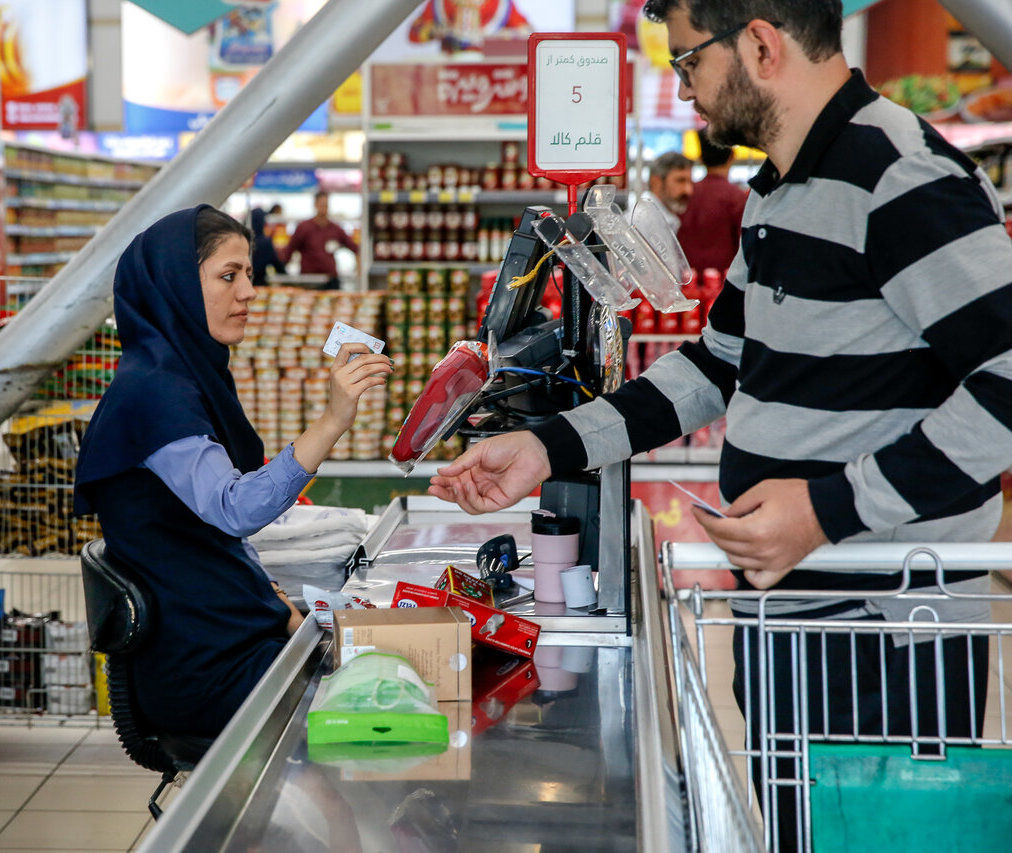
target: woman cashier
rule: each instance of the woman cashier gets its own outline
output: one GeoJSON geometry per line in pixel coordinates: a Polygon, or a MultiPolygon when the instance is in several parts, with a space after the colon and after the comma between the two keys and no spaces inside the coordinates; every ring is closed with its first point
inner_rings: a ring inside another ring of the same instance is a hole
{"type": "Polygon", "coordinates": [[[130,661],[138,709],[157,732],[214,736],[223,728],[302,620],[300,615],[266,574],[245,539],[290,507],[339,437],[352,425],[361,393],[386,381],[392,363],[361,345],[344,345],[330,369],[330,399],[322,416],[265,466],[262,443],[242,410],[228,366],[230,346],[243,340],[249,304],[256,294],[251,282],[250,232],[238,222],[208,205],[169,214],[136,237],[119,260],[114,283],[115,313],[123,352],[115,378],[99,404],[82,442],[75,487],[75,513],[97,512],[108,550],[144,578],[154,599],[151,633],[130,661]]]}

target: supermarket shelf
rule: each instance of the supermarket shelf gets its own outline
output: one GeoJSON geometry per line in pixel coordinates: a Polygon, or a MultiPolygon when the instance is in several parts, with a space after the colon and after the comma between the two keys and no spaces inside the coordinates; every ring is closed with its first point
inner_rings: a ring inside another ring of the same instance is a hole
{"type": "Polygon", "coordinates": [[[119,210],[125,202],[121,201],[103,201],[68,199],[51,199],[32,197],[16,197],[5,199],[4,205],[9,208],[17,208],[26,207],[55,210],[72,210],[102,212],[114,212],[119,210]]]}
{"type": "Polygon", "coordinates": [[[695,341],[699,340],[700,334],[633,334],[630,338],[630,343],[665,343],[695,341]]]}
{"type": "Polygon", "coordinates": [[[55,264],[67,263],[77,252],[71,251],[69,252],[46,252],[22,254],[8,254],[6,258],[7,264],[13,266],[55,264]]]}
{"type": "Polygon", "coordinates": [[[408,261],[401,262],[391,262],[373,263],[369,268],[370,275],[376,275],[385,274],[394,269],[409,269],[413,268],[424,269],[458,269],[465,268],[473,275],[478,275],[497,268],[499,264],[495,262],[479,263],[408,261]]]}
{"type": "Polygon", "coordinates": [[[139,189],[145,185],[146,181],[98,178],[73,175],[66,175],[53,172],[39,171],[32,171],[20,169],[6,168],[3,173],[7,179],[33,181],[47,183],[107,188],[139,189]]]}
{"type": "Polygon", "coordinates": [[[298,169],[315,170],[319,169],[340,170],[362,170],[362,161],[302,161],[298,160],[284,161],[269,160],[256,171],[261,172],[276,170],[289,170],[298,169]]]}
{"type": "MultiPolygon", "coordinates": [[[[653,482],[674,479],[690,482],[713,482],[717,480],[716,460],[719,456],[720,448],[675,448],[671,450],[694,452],[684,454],[685,462],[667,462],[651,461],[643,455],[634,457],[631,469],[632,482],[653,482]]],[[[402,472],[392,463],[387,460],[369,460],[365,461],[326,461],[320,464],[317,476],[327,478],[403,477],[402,472]]],[[[428,479],[436,473],[437,468],[447,465],[446,461],[423,461],[417,465],[410,475],[411,479],[428,479]]],[[[668,450],[653,452],[666,455],[668,450]]]]}
{"type": "Polygon", "coordinates": [[[16,224],[7,224],[3,230],[9,236],[67,237],[82,236],[92,236],[97,233],[101,226],[35,226],[16,224]]]}
{"type": "MultiPolygon", "coordinates": [[[[563,189],[557,190],[532,190],[516,191],[494,190],[481,190],[470,188],[400,191],[386,190],[368,193],[369,203],[467,203],[486,204],[490,203],[518,205],[545,204],[565,204],[567,200],[567,191],[563,189]]],[[[625,202],[627,195],[626,190],[619,190],[616,195],[616,201],[621,204],[625,202]]]]}

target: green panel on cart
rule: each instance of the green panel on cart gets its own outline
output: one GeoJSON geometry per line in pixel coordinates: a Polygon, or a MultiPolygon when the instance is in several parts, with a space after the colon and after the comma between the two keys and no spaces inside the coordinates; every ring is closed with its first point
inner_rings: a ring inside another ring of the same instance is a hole
{"type": "Polygon", "coordinates": [[[355,507],[371,512],[384,509],[393,498],[409,495],[424,495],[429,484],[428,477],[317,477],[311,484],[306,494],[314,503],[330,506],[355,507]]]}
{"type": "Polygon", "coordinates": [[[810,745],[812,849],[818,853],[861,850],[890,851],[944,850],[948,852],[1010,849],[1012,834],[1012,750],[948,746],[945,759],[912,759],[909,745],[821,744],[810,745]]]}

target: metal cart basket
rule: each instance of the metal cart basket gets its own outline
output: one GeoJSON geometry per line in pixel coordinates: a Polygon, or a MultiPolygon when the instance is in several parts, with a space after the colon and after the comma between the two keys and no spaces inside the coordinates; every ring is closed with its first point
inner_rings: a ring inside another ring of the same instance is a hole
{"type": "MultiPolygon", "coordinates": [[[[1012,752],[1008,732],[1010,676],[1004,656],[1012,651],[1012,595],[986,572],[1012,567],[1012,544],[865,544],[819,548],[794,571],[839,571],[839,588],[814,591],[707,591],[697,584],[685,589],[682,572],[731,569],[725,555],[712,544],[663,544],[662,573],[668,600],[676,672],[696,672],[713,705],[729,711],[727,676],[714,676],[732,654],[737,663],[731,691],[742,716],[743,730],[728,733],[729,753],[747,782],[747,804],[764,819],[765,844],[770,850],[960,850],[1007,849],[1012,833],[1012,752]],[[870,574],[890,580],[886,588],[867,590],[870,574]]],[[[686,724],[688,715],[680,712],[687,791],[701,849],[730,849],[714,827],[740,823],[714,805],[713,767],[694,766],[691,759],[708,733],[686,724]]],[[[693,685],[680,684],[680,707],[693,685]]]]}

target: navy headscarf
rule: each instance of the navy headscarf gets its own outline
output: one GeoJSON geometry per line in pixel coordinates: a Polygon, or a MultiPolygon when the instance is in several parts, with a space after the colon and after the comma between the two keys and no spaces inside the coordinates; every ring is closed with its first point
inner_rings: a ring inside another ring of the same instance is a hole
{"type": "Polygon", "coordinates": [[[75,488],[75,513],[91,512],[88,485],[136,467],[154,451],[180,438],[208,434],[224,447],[236,468],[245,473],[263,465],[263,445],[242,409],[229,368],[229,347],[213,339],[208,329],[197,261],[196,216],[207,204],[169,214],[135,237],[119,260],[114,281],[114,309],[123,353],[114,379],[100,401],[84,437],[78,461],[75,488]]]}

